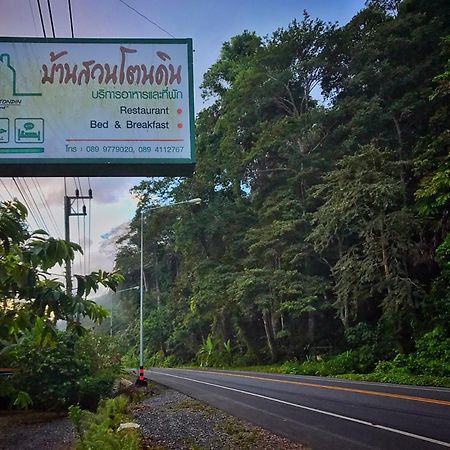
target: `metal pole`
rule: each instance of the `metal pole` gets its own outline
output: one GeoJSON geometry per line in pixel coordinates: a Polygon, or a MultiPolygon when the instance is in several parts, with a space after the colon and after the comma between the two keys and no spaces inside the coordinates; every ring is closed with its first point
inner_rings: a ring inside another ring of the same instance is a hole
{"type": "MultiPolygon", "coordinates": [[[[87,199],[91,199],[93,198],[91,189],[90,188],[88,196],[80,196],[78,190],[76,190],[76,195],[72,196],[64,195],[64,214],[65,236],[65,241],[70,243],[70,216],[86,216],[87,214],[85,205],[83,204],[82,213],[72,211],[72,200],[87,199]]],[[[71,259],[67,258],[65,261],[66,271],[65,277],[66,283],[66,292],[69,296],[72,294],[72,286],[73,288],[72,280],[71,263],[71,259]]]]}
{"type": "Polygon", "coordinates": [[[144,291],[143,286],[144,274],[143,251],[143,238],[144,212],[142,208],[141,211],[140,250],[140,358],[139,379],[139,383],[142,384],[144,383],[144,368],[143,345],[143,307],[144,291]]]}
{"type": "MultiPolygon", "coordinates": [[[[144,240],[143,236],[144,232],[144,211],[142,207],[141,208],[140,235],[140,358],[139,377],[136,381],[136,385],[144,386],[147,384],[145,380],[144,373],[143,339],[143,311],[144,289],[144,272],[143,247],[144,240]]],[[[181,204],[200,204],[202,200],[199,198],[195,198],[190,200],[180,202],[168,205],[164,205],[159,207],[149,208],[148,211],[150,211],[161,208],[170,207],[181,204]]]]}
{"type": "Polygon", "coordinates": [[[113,300],[114,294],[111,294],[111,307],[110,324],[110,337],[114,336],[113,335],[113,300]]]}
{"type": "MultiPolygon", "coordinates": [[[[65,234],[65,241],[70,243],[70,211],[71,207],[70,202],[70,198],[65,194],[64,201],[64,212],[65,234]]],[[[66,293],[71,296],[72,290],[72,286],[71,265],[71,261],[69,257],[65,261],[65,267],[66,271],[65,275],[66,283],[66,293]]]]}

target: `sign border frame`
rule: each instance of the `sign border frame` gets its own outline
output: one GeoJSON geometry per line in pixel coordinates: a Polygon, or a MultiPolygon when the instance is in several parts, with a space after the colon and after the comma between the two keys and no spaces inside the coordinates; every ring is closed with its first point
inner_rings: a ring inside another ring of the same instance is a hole
{"type": "Polygon", "coordinates": [[[189,133],[190,139],[191,157],[178,159],[166,158],[148,158],[144,159],[130,158],[117,159],[99,158],[94,159],[86,158],[69,159],[59,158],[40,159],[36,158],[14,158],[2,159],[0,152],[0,176],[22,176],[23,174],[36,176],[35,172],[40,169],[42,172],[41,176],[71,176],[75,174],[82,176],[120,176],[122,170],[125,176],[166,176],[175,174],[181,176],[191,175],[194,170],[196,161],[195,132],[194,92],[193,81],[193,45],[192,38],[49,38],[27,37],[9,37],[1,36],[0,44],[5,43],[74,43],[109,44],[186,44],[187,54],[189,109],[190,128],[189,133]],[[123,165],[123,170],[119,168],[123,165]]]}

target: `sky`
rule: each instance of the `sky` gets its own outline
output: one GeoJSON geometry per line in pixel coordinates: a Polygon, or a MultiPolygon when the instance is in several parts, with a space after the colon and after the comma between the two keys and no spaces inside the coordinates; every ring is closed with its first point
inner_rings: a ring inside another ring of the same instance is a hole
{"type": "MultiPolygon", "coordinates": [[[[245,30],[254,31],[260,36],[269,35],[280,27],[287,27],[294,18],[301,19],[305,9],[312,17],[344,25],[364,6],[364,0],[190,0],[71,0],[75,37],[94,38],[192,38],[194,50],[194,69],[195,111],[200,111],[204,106],[199,87],[204,73],[218,58],[223,43],[245,30]]],[[[92,178],[66,178],[67,195],[75,195],[75,188],[81,186],[82,194],[86,196],[89,186],[94,190],[88,219],[74,217],[70,218],[71,240],[85,245],[86,259],[74,261],[74,273],[82,273],[91,269],[113,270],[115,245],[111,245],[111,236],[126,229],[125,225],[134,215],[136,202],[129,192],[130,188],[140,182],[139,178],[92,178]]],[[[23,190],[33,197],[52,235],[63,237],[64,229],[63,205],[64,197],[64,178],[40,178],[36,175],[37,179],[21,179],[23,190]],[[45,198],[46,204],[40,198],[45,198]]],[[[43,37],[37,0],[0,0],[0,36],[25,37],[43,37]]],[[[67,0],[50,0],[56,37],[70,37],[70,25],[67,0]]],[[[12,178],[2,178],[0,185],[0,201],[16,196],[22,200],[12,178]]],[[[53,36],[46,0],[40,0],[47,37],[53,36]]],[[[29,221],[32,228],[38,225],[31,216],[29,221]]],[[[36,211],[36,222],[41,221],[36,211]]]]}

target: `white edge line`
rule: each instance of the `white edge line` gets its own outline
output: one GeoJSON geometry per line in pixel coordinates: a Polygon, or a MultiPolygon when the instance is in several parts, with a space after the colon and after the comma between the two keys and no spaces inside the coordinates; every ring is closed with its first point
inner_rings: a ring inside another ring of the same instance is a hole
{"type": "Polygon", "coordinates": [[[242,390],[221,385],[180,376],[152,370],[156,374],[187,380],[192,382],[211,386],[244,394],[283,404],[294,407],[341,419],[380,429],[424,441],[450,448],[450,443],[438,440],[424,436],[418,435],[404,431],[358,419],[314,408],[278,399],[242,390]]]}

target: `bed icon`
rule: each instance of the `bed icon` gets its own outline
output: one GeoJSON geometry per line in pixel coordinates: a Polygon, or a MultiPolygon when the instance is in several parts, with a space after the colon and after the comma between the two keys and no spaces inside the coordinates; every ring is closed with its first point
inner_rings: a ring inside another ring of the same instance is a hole
{"type": "Polygon", "coordinates": [[[44,139],[44,120],[40,118],[31,118],[27,119],[15,119],[15,143],[43,143],[44,139]]]}

